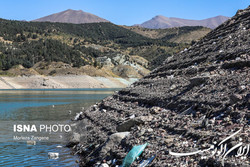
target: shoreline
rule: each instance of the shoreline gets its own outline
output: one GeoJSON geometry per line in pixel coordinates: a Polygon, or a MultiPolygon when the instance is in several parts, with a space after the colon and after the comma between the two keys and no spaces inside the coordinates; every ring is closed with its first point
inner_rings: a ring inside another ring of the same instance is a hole
{"type": "Polygon", "coordinates": [[[123,88],[128,86],[134,82],[138,80],[138,78],[127,78],[105,77],[94,77],[86,75],[72,75],[52,76],[32,75],[30,76],[20,76],[12,77],[4,76],[0,76],[0,89],[4,90],[4,89],[8,90],[9,89],[61,89],[88,88],[123,88]]]}

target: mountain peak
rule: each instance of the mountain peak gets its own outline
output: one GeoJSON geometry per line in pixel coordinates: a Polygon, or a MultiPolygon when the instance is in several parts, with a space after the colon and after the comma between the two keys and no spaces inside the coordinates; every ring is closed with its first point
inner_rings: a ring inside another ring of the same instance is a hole
{"type": "Polygon", "coordinates": [[[85,12],[81,10],[79,10],[67,9],[67,10],[57,13],[46,16],[32,21],[41,22],[53,22],[70,23],[78,24],[87,23],[92,23],[105,22],[109,22],[109,21],[99,17],[93,14],[85,12]]]}
{"type": "Polygon", "coordinates": [[[81,10],[78,10],[68,9],[62,12],[80,12],[87,13],[81,10]]]}
{"type": "Polygon", "coordinates": [[[167,18],[165,16],[161,15],[156,15],[156,16],[152,18],[167,18]]]}
{"type": "Polygon", "coordinates": [[[154,20],[164,20],[169,19],[169,18],[162,15],[156,15],[156,16],[151,19],[154,20]]]}
{"type": "Polygon", "coordinates": [[[172,17],[166,17],[162,15],[158,15],[147,21],[139,25],[140,26],[146,28],[157,29],[170,28],[174,27],[193,26],[201,26],[210,28],[214,29],[215,28],[230,18],[230,17],[223,16],[221,15],[214,17],[206,19],[200,20],[194,20],[184,19],[172,17]]]}

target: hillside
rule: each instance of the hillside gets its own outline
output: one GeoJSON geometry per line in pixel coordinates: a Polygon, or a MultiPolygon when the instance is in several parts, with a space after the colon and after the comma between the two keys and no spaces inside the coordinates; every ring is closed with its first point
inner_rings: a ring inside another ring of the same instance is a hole
{"type": "MultiPolygon", "coordinates": [[[[107,67],[111,71],[111,75],[116,75],[116,69],[112,72],[113,68],[118,65],[126,65],[133,66],[132,71],[136,77],[141,77],[141,74],[147,73],[147,63],[142,66],[134,62],[133,58],[128,55],[126,49],[132,45],[133,46],[148,45],[148,39],[133,32],[110,23],[95,23],[78,25],[74,24],[48,23],[30,22],[32,23],[5,20],[1,19],[0,22],[0,55],[1,59],[0,68],[5,71],[8,70],[14,66],[19,64],[26,68],[30,68],[39,62],[46,62],[48,65],[53,62],[62,62],[67,64],[76,70],[81,66],[90,65],[99,68],[107,67]],[[117,60],[117,55],[121,55],[119,60],[117,60]],[[108,63],[110,65],[104,65],[108,63]]],[[[162,45],[168,46],[169,44],[162,43],[162,45]]],[[[50,71],[56,70],[51,67],[50,71]]],[[[156,41],[151,41],[151,43],[156,43],[156,41]]]]}
{"type": "Polygon", "coordinates": [[[41,22],[52,22],[69,23],[79,24],[86,23],[94,23],[105,22],[109,22],[109,21],[99,17],[93,14],[85,12],[81,10],[75,10],[69,9],[67,10],[47,16],[34,20],[32,21],[41,22]]]}
{"type": "Polygon", "coordinates": [[[179,27],[163,29],[150,29],[137,26],[122,26],[125,28],[149,38],[156,39],[166,39],[172,42],[181,43],[190,43],[196,41],[197,41],[203,37],[208,33],[212,30],[211,29],[199,26],[187,27],[179,27]]]}
{"type": "Polygon", "coordinates": [[[218,16],[201,20],[194,20],[184,19],[172,17],[167,17],[160,15],[158,15],[147,21],[141,24],[136,25],[138,26],[152,29],[162,29],[175,27],[192,26],[201,26],[213,29],[215,28],[224,22],[229,19],[229,17],[223,16],[218,16]]]}
{"type": "MultiPolygon", "coordinates": [[[[1,74],[8,75],[14,75],[19,73],[10,69],[17,65],[21,65],[26,69],[31,68],[36,73],[43,75],[61,75],[62,69],[56,69],[49,64],[54,62],[67,64],[70,68],[69,74],[81,74],[90,73],[78,68],[89,65],[92,66],[97,70],[103,68],[103,71],[108,71],[109,76],[136,77],[140,78],[146,74],[152,69],[162,63],[162,60],[190,46],[188,43],[177,43],[173,40],[165,39],[154,39],[146,37],[125,28],[109,23],[96,23],[76,24],[60,23],[38,22],[25,22],[0,19],[0,64],[1,74]],[[45,63],[44,69],[49,69],[45,72],[38,68],[32,68],[38,63],[45,63]]],[[[26,73],[24,69],[22,75],[31,75],[34,73],[26,73]]],[[[106,76],[107,72],[103,73],[98,72],[98,75],[106,76]]],[[[97,73],[93,72],[94,77],[97,73]]]]}
{"type": "Polygon", "coordinates": [[[115,161],[115,165],[120,165],[130,150],[136,145],[148,144],[139,158],[135,157],[132,166],[138,166],[140,161],[154,159],[149,166],[216,166],[237,167],[249,166],[249,145],[250,115],[249,111],[250,45],[250,5],[247,9],[238,11],[236,15],[209,33],[198,42],[180,53],[166,59],[164,64],[154,70],[148,75],[126,88],[92,106],[82,113],[82,121],[74,122],[75,130],[70,139],[69,145],[82,157],[81,166],[93,166],[99,163],[103,164],[115,161]],[[74,136],[81,136],[78,140],[74,136]]]}

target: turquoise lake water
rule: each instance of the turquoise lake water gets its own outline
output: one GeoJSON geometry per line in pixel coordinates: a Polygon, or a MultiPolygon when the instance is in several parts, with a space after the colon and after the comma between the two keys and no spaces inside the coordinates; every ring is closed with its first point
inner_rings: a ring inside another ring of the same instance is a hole
{"type": "MultiPolygon", "coordinates": [[[[77,161],[79,157],[72,155],[70,149],[65,147],[65,143],[62,136],[62,140],[36,141],[35,145],[27,144],[27,140],[14,140],[12,136],[31,136],[28,132],[21,133],[13,132],[13,125],[22,123],[25,124],[59,124],[57,123],[68,124],[70,120],[74,118],[75,114],[90,106],[110,95],[117,89],[73,89],[41,90],[37,89],[30,90],[0,90],[0,162],[0,166],[50,166],[56,166],[60,167],[69,166],[78,166],[77,161]],[[51,159],[47,156],[49,152],[54,152],[59,153],[59,158],[55,159],[51,159]]],[[[54,135],[44,132],[44,136],[54,135]]],[[[56,132],[55,135],[59,135],[56,132]]]]}

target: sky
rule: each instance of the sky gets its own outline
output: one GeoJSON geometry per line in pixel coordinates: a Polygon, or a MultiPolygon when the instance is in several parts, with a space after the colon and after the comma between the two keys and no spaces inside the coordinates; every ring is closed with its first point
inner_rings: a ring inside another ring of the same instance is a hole
{"type": "Polygon", "coordinates": [[[250,5],[250,0],[0,0],[0,18],[15,20],[25,20],[29,21],[55,13],[63,11],[68,9],[81,10],[91,13],[108,20],[116,24],[121,25],[129,25],[140,24],[152,18],[157,15],[162,15],[168,17],[176,17],[180,18],[189,19],[199,20],[208,18],[220,15],[232,17],[236,13],[238,9],[243,9],[250,5]]]}

